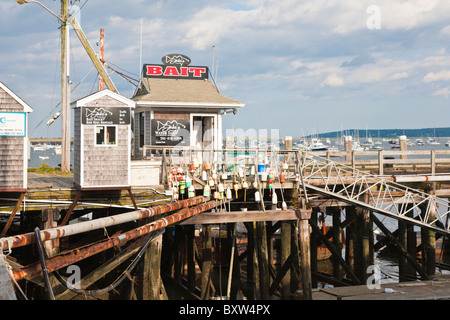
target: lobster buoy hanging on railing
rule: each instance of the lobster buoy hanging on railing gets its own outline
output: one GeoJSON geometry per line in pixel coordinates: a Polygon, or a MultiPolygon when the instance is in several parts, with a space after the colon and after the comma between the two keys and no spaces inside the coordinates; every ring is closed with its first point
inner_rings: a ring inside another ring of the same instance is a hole
{"type": "Polygon", "coordinates": [[[230,188],[227,188],[226,194],[227,198],[227,200],[232,200],[232,192],[230,188]]]}
{"type": "Polygon", "coordinates": [[[188,176],[187,175],[185,183],[186,187],[186,188],[190,188],[192,185],[192,181],[190,177],[188,176]]]}
{"type": "Polygon", "coordinates": [[[282,204],[282,210],[285,211],[287,210],[287,205],[285,201],[283,201],[282,204]]]}
{"type": "Polygon", "coordinates": [[[273,205],[277,205],[278,201],[276,192],[274,191],[272,194],[272,203],[273,205]]]}
{"type": "Polygon", "coordinates": [[[255,202],[258,202],[258,204],[261,200],[259,191],[256,191],[255,194],[255,202]]]}
{"type": "Polygon", "coordinates": [[[191,198],[195,197],[195,187],[193,185],[189,185],[191,186],[188,189],[188,197],[191,198]]]}
{"type": "Polygon", "coordinates": [[[203,196],[205,197],[209,197],[210,195],[210,187],[209,185],[205,185],[203,191],[203,196]]]}

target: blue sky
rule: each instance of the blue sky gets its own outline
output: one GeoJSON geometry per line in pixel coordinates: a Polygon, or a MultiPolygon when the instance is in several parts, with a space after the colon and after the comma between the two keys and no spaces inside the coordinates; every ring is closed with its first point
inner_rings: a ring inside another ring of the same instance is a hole
{"type": "MultiPolygon", "coordinates": [[[[110,66],[138,75],[140,71],[140,42],[142,21],[142,63],[160,63],[162,56],[169,53],[181,53],[191,57],[193,65],[212,65],[212,48],[214,44],[214,66],[218,88],[225,95],[243,102],[247,105],[235,115],[226,115],[223,128],[280,130],[280,135],[297,135],[353,128],[366,129],[445,127],[450,126],[447,114],[450,94],[450,1],[440,0],[339,0],[319,0],[311,1],[289,0],[211,1],[202,0],[128,1],[83,0],[74,2],[81,9],[81,25],[91,43],[95,46],[101,28],[105,29],[105,58],[110,66]]],[[[60,48],[59,21],[36,4],[19,5],[13,0],[0,0],[0,80],[31,106],[35,111],[30,117],[30,130],[33,138],[48,135],[45,123],[60,100],[59,52],[60,48]],[[45,124],[36,127],[43,119],[45,124]]],[[[72,101],[96,91],[96,72],[72,30],[71,35],[71,80],[76,89],[72,93],[72,101]]],[[[122,95],[131,97],[134,86],[115,74],[111,74],[112,79],[122,95]]],[[[49,136],[60,137],[60,119],[48,129],[49,136]]],[[[60,1],[41,0],[51,10],[60,13],[60,1]]]]}

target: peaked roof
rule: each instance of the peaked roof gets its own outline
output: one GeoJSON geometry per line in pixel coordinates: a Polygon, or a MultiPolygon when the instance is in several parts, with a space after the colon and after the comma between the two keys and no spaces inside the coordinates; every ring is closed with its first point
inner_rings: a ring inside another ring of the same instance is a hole
{"type": "Polygon", "coordinates": [[[130,107],[133,108],[135,107],[135,102],[123,96],[108,89],[103,89],[105,90],[98,91],[94,93],[75,101],[70,104],[73,108],[85,106],[86,105],[93,101],[97,100],[103,97],[108,96],[113,99],[117,100],[130,107]]]}
{"type": "Polygon", "coordinates": [[[208,80],[169,79],[147,78],[142,78],[138,87],[132,99],[136,102],[138,106],[188,106],[216,108],[239,108],[245,106],[239,101],[222,95],[215,86],[212,81],[208,80]]]}
{"type": "Polygon", "coordinates": [[[27,113],[33,112],[33,109],[26,103],[20,98],[4,84],[1,81],[0,83],[0,88],[1,88],[9,95],[21,105],[23,106],[24,110],[24,112],[29,112],[27,113]]]}

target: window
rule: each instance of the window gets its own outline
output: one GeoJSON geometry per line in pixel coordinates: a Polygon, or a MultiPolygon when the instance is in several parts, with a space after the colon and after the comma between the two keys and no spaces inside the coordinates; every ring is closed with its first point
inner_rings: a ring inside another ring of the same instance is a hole
{"type": "Polygon", "coordinates": [[[116,135],[116,126],[96,126],[96,145],[116,145],[117,136],[116,135]]]}

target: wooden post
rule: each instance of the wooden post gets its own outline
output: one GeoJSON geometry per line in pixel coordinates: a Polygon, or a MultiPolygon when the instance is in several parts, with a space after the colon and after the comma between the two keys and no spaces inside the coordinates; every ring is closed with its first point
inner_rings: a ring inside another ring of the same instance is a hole
{"type": "Polygon", "coordinates": [[[268,258],[267,237],[265,222],[257,222],[256,226],[257,236],[258,259],[259,265],[259,276],[260,284],[261,300],[269,300],[270,298],[269,291],[270,285],[269,262],[268,258]]]}
{"type": "Polygon", "coordinates": [[[69,86],[68,63],[68,30],[68,0],[61,0],[61,16],[63,20],[61,24],[61,89],[62,125],[61,123],[62,131],[62,139],[61,168],[61,172],[70,172],[70,106],[70,91],[69,86]]]}
{"type": "MultiPolygon", "coordinates": [[[[291,254],[291,223],[286,221],[282,221],[281,224],[281,261],[280,265],[283,266],[291,254]]],[[[291,289],[290,283],[291,281],[291,274],[289,269],[281,280],[282,290],[281,295],[283,299],[290,299],[291,289]]]]}
{"type": "Polygon", "coordinates": [[[187,242],[187,265],[188,271],[187,277],[188,283],[188,289],[192,292],[194,292],[195,288],[196,269],[195,266],[195,256],[194,252],[195,248],[195,225],[187,225],[189,226],[185,226],[186,230],[187,242]]]}
{"type": "MultiPolygon", "coordinates": [[[[422,253],[425,271],[428,276],[432,276],[435,275],[436,263],[436,240],[435,231],[430,230],[426,228],[421,228],[422,240],[422,253]]],[[[435,220],[436,206],[437,205],[434,197],[428,205],[430,207],[429,212],[428,218],[428,222],[435,220]]],[[[434,196],[436,186],[434,182],[430,191],[430,194],[434,196]]]]}
{"type": "Polygon", "coordinates": [[[150,246],[146,249],[144,257],[143,282],[143,296],[142,294],[144,300],[163,300],[165,297],[165,292],[163,283],[161,277],[161,263],[162,243],[162,239],[163,235],[161,234],[151,241],[150,246]]]}
{"type": "Polygon", "coordinates": [[[299,219],[299,236],[300,254],[301,264],[302,282],[303,300],[312,300],[312,287],[311,272],[310,239],[310,231],[309,220],[311,217],[311,210],[303,209],[296,209],[296,214],[299,219]]]}
{"type": "MultiPolygon", "coordinates": [[[[354,256],[355,238],[356,231],[354,226],[354,222],[353,224],[349,224],[346,228],[346,237],[345,256],[345,260],[351,270],[355,270],[354,256]]],[[[356,208],[353,206],[349,206],[345,208],[346,212],[346,219],[350,221],[354,219],[356,214],[356,208]]]]}
{"type": "Polygon", "coordinates": [[[348,161],[352,160],[352,136],[345,136],[344,139],[345,149],[346,155],[346,159],[344,160],[348,161]]]}
{"type": "Polygon", "coordinates": [[[379,174],[380,176],[384,175],[384,163],[383,150],[379,150],[381,151],[378,151],[378,158],[379,174]]]}
{"type": "MultiPolygon", "coordinates": [[[[316,275],[315,275],[318,270],[318,235],[314,232],[313,232],[310,237],[310,253],[311,275],[312,279],[311,280],[312,286],[313,288],[317,288],[317,279],[316,275]]],[[[315,225],[318,226],[318,213],[320,212],[320,208],[316,207],[314,207],[311,213],[310,222],[315,225]]]]}
{"type": "Polygon", "coordinates": [[[342,240],[341,216],[340,208],[336,207],[327,207],[327,213],[332,215],[333,223],[333,243],[339,252],[340,254],[338,258],[333,256],[332,260],[333,264],[333,271],[334,277],[340,281],[342,277],[341,269],[339,261],[343,258],[341,252],[343,247],[342,240]]]}
{"type": "Polygon", "coordinates": [[[208,300],[210,296],[211,279],[212,261],[212,242],[211,225],[203,225],[202,231],[203,235],[203,240],[202,263],[202,269],[201,292],[201,300],[208,300]]]}
{"type": "MultiPolygon", "coordinates": [[[[398,225],[398,238],[399,242],[402,246],[406,248],[410,255],[415,259],[416,255],[416,236],[414,231],[414,227],[412,224],[399,220],[398,225]]],[[[399,282],[410,281],[416,278],[416,272],[412,266],[408,263],[406,258],[403,254],[399,254],[399,282]]],[[[411,210],[412,204],[408,204],[404,210],[406,211],[411,210]]],[[[413,213],[412,210],[405,214],[408,217],[413,217],[413,213]]],[[[399,210],[401,210],[401,205],[399,205],[399,210]]]]}
{"type": "MultiPolygon", "coordinates": [[[[357,227],[355,231],[357,235],[357,240],[355,243],[355,248],[357,252],[355,255],[355,270],[361,283],[365,283],[368,277],[367,268],[374,263],[374,257],[370,255],[373,251],[373,247],[371,250],[371,243],[373,244],[371,237],[372,233],[370,232],[372,228],[371,215],[370,210],[364,210],[358,207],[356,210],[357,218],[357,227]]],[[[368,203],[368,195],[366,192],[361,198],[362,201],[368,203]]]]}
{"type": "MultiPolygon", "coordinates": [[[[407,151],[407,137],[405,135],[401,135],[400,137],[399,135],[399,143],[400,151],[407,151]]],[[[401,154],[400,159],[407,159],[407,155],[402,155],[401,154]]]]}

